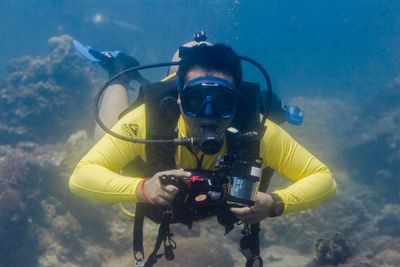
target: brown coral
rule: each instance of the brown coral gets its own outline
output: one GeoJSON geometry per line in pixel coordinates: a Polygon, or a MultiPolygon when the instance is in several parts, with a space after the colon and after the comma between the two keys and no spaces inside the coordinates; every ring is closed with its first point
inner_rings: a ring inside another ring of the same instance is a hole
{"type": "Polygon", "coordinates": [[[44,58],[34,58],[27,56],[11,60],[6,64],[9,75],[7,85],[0,89],[1,98],[0,103],[0,132],[3,136],[1,142],[14,144],[19,141],[28,140],[40,143],[52,143],[63,137],[67,138],[69,134],[83,128],[87,128],[87,122],[91,116],[87,109],[90,105],[93,86],[93,74],[87,64],[73,49],[71,44],[72,38],[66,35],[54,37],[49,40],[51,52],[49,56],[44,58]]]}
{"type": "Polygon", "coordinates": [[[14,154],[8,154],[5,156],[0,158],[0,181],[14,186],[18,185],[22,185],[26,180],[29,173],[29,168],[26,162],[21,153],[16,153],[14,154]]]}

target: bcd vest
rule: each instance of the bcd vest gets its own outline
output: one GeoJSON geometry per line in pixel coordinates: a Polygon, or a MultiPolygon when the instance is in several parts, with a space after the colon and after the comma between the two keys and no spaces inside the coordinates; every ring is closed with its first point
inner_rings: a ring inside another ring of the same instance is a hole
{"type": "MultiPolygon", "coordinates": [[[[225,226],[225,233],[231,231],[237,219],[230,211],[224,200],[211,203],[205,206],[189,207],[184,205],[179,193],[170,208],[148,203],[137,203],[134,227],[134,237],[133,244],[134,254],[137,262],[142,262],[144,254],[143,241],[143,227],[144,215],[153,221],[161,224],[155,247],[148,260],[144,266],[152,266],[159,256],[157,252],[163,241],[166,258],[173,260],[173,246],[165,244],[167,239],[170,243],[172,239],[169,230],[169,223],[182,223],[190,227],[194,221],[217,215],[219,223],[225,226]],[[137,257],[138,252],[143,257],[137,257]]],[[[136,102],[120,115],[120,117],[143,103],[145,104],[146,127],[146,140],[166,140],[178,138],[177,125],[180,114],[179,107],[177,103],[177,90],[175,80],[155,83],[141,87],[140,97],[136,102]]],[[[131,176],[150,177],[161,171],[176,169],[174,158],[177,146],[161,144],[145,144],[146,162],[141,158],[137,157],[123,169],[124,173],[131,176]]],[[[239,99],[238,108],[231,125],[241,132],[251,132],[259,129],[260,115],[263,106],[261,101],[259,84],[246,82],[242,82],[239,92],[239,99]]],[[[250,262],[259,257],[259,241],[258,236],[259,224],[252,225],[251,246],[253,250],[253,258],[246,262],[250,262]]],[[[263,169],[259,190],[265,192],[268,187],[273,170],[267,167],[263,169]]],[[[208,177],[208,184],[221,183],[223,179],[215,179],[215,173],[208,177]],[[211,182],[213,178],[216,182],[211,182]]],[[[259,141],[249,146],[253,153],[259,156],[259,141]]],[[[228,152],[233,148],[233,142],[227,134],[228,152]]],[[[190,170],[195,173],[200,170],[190,170]]],[[[207,172],[205,169],[199,172],[207,172]]]]}

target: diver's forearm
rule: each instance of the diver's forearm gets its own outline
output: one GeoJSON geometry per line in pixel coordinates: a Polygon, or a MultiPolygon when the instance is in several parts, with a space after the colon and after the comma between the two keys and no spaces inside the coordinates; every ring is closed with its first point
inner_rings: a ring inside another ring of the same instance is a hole
{"type": "Polygon", "coordinates": [[[84,165],[78,165],[70,178],[69,185],[71,192],[75,194],[94,201],[107,202],[138,202],[136,193],[138,185],[142,179],[140,178],[134,178],[121,175],[105,168],[94,164],[84,165]]]}
{"type": "Polygon", "coordinates": [[[283,214],[295,212],[308,209],[313,207],[321,203],[326,200],[335,195],[336,191],[336,183],[331,174],[329,173],[320,173],[311,175],[300,180],[284,189],[273,191],[282,198],[284,205],[284,209],[283,214]]]}

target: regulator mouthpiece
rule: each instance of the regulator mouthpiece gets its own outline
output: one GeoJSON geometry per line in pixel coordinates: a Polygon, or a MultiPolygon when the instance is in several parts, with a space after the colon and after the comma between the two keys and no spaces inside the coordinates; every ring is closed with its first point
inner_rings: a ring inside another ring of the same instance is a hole
{"type": "Polygon", "coordinates": [[[200,149],[200,150],[206,154],[211,155],[215,154],[219,152],[223,145],[224,140],[222,136],[216,134],[216,128],[212,127],[201,127],[201,134],[200,136],[195,138],[194,142],[200,149]]]}

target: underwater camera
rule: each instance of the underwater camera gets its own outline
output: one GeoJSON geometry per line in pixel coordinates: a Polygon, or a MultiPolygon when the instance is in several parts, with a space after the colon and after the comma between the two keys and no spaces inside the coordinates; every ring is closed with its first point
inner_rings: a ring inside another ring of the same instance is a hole
{"type": "Polygon", "coordinates": [[[262,159],[259,156],[259,148],[258,146],[260,137],[257,132],[247,132],[241,133],[236,129],[231,127],[226,130],[228,140],[230,138],[228,152],[226,153],[222,162],[221,163],[224,168],[225,169],[230,180],[231,187],[228,195],[227,202],[236,204],[252,206],[255,202],[260,183],[262,159]]]}
{"type": "Polygon", "coordinates": [[[179,192],[177,198],[177,204],[182,203],[191,210],[222,201],[224,198],[225,192],[224,185],[230,181],[224,176],[222,172],[216,172],[205,170],[186,170],[191,172],[192,174],[191,178],[178,179],[171,175],[164,175],[160,177],[160,183],[163,185],[173,185],[179,188],[179,192]]]}
{"type": "Polygon", "coordinates": [[[229,128],[227,132],[228,136],[232,141],[230,142],[231,146],[230,150],[224,155],[223,159],[219,158],[216,163],[215,167],[219,169],[218,171],[200,170],[186,170],[192,173],[191,178],[178,179],[173,176],[164,175],[160,177],[160,183],[164,185],[173,185],[179,188],[180,192],[180,197],[178,197],[185,205],[193,208],[208,205],[226,200],[230,206],[253,206],[255,202],[260,183],[262,159],[258,157],[256,145],[259,138],[257,132],[240,133],[233,128],[229,128]]]}

